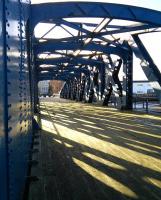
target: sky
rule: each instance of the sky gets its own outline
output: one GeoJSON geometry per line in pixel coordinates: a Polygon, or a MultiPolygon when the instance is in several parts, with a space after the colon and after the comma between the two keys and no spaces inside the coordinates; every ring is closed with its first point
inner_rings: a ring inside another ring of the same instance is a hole
{"type": "MultiPolygon", "coordinates": [[[[155,33],[151,34],[145,34],[141,36],[141,39],[146,47],[155,63],[161,71],[161,33],[155,33]]],[[[101,1],[89,0],[87,1],[89,2],[103,2],[114,3],[125,4],[142,7],[148,8],[161,11],[161,0],[107,0],[101,1]]],[[[138,60],[135,56],[134,59],[134,80],[139,80],[146,79],[146,78],[140,66],[140,60],[138,60]]],[[[31,0],[31,3],[38,3],[57,2],[65,2],[70,1],[68,0],[31,0]]],[[[41,32],[40,30],[44,30],[42,29],[41,28],[36,31],[41,32]]],[[[88,0],[79,0],[80,1],[86,1],[88,0]]],[[[71,1],[73,1],[73,0],[69,0],[71,1]]],[[[39,34],[42,35],[42,33],[39,34]]]]}

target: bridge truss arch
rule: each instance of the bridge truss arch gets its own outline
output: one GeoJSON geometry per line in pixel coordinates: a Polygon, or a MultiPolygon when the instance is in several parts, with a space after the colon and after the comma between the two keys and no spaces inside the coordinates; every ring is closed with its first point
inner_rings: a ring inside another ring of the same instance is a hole
{"type": "Polygon", "coordinates": [[[66,82],[65,86],[62,91],[61,96],[67,98],[88,101],[86,102],[102,101],[103,105],[107,105],[111,101],[115,101],[117,107],[122,108],[132,109],[132,93],[133,71],[133,52],[142,62],[143,60],[146,66],[142,66],[143,70],[149,81],[158,83],[159,87],[161,86],[161,75],[159,70],[153,61],[150,55],[139,38],[139,34],[147,33],[157,31],[161,25],[161,12],[149,9],[126,5],[119,4],[88,2],[64,2],[62,3],[53,3],[33,4],[31,7],[31,14],[30,33],[33,34],[35,28],[38,23],[45,23],[49,24],[51,28],[44,34],[37,38],[32,36],[33,40],[33,47],[35,78],[36,81],[57,79],[55,80],[62,80],[66,82]],[[57,38],[51,37],[51,33],[58,27],[67,32],[69,36],[57,38]],[[122,39],[122,34],[128,34],[131,36],[127,39],[122,39]],[[123,76],[119,75],[121,70],[123,76]]]}

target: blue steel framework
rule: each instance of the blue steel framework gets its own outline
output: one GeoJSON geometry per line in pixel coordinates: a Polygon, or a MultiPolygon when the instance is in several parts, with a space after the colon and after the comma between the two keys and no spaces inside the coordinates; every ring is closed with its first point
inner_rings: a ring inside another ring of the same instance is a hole
{"type": "Polygon", "coordinates": [[[132,31],[143,31],[149,29],[149,32],[156,31],[156,28],[161,27],[161,12],[135,7],[115,4],[75,2],[31,5],[31,8],[29,0],[6,0],[0,1],[0,20],[1,24],[0,39],[0,47],[1,51],[0,68],[1,81],[0,94],[0,106],[1,110],[0,115],[0,200],[17,200],[21,199],[25,184],[28,166],[29,152],[32,143],[33,121],[33,108],[37,111],[38,95],[37,83],[41,80],[58,79],[66,82],[61,93],[62,97],[82,101],[91,102],[95,99],[102,101],[104,105],[108,105],[111,95],[113,94],[117,102],[118,107],[123,107],[128,109],[132,109],[132,87],[133,51],[146,65],[146,75],[150,81],[157,81],[161,87],[161,76],[159,71],[145,48],[141,42],[137,33],[132,31]],[[35,26],[40,22],[53,24],[53,28],[49,31],[53,30],[55,26],[59,26],[69,32],[68,27],[78,31],[77,36],[73,36],[60,39],[50,39],[44,36],[40,38],[35,38],[33,34],[35,26]],[[101,24],[84,22],[71,22],[65,18],[79,18],[92,17],[98,17],[102,18],[101,24]],[[114,36],[119,33],[125,33],[131,32],[135,43],[135,47],[126,41],[122,42],[114,36]],[[111,22],[114,19],[120,19],[140,22],[131,26],[112,25],[111,22]],[[121,65],[125,74],[123,78],[123,85],[120,81],[118,75],[121,65]],[[40,58],[41,53],[48,55],[45,60],[40,58]],[[80,52],[87,49],[88,53],[82,53],[80,52]],[[88,27],[93,27],[93,31],[89,31],[88,27]],[[54,58],[53,55],[59,55],[59,58],[54,58]],[[113,55],[118,57],[114,60],[113,55]],[[112,36],[110,40],[107,35],[112,36]]]}
{"type": "MultiPolygon", "coordinates": [[[[33,46],[34,52],[35,65],[38,71],[37,78],[38,81],[44,80],[57,79],[64,80],[66,83],[60,95],[64,98],[74,99],[87,102],[100,101],[105,105],[106,105],[113,100],[118,108],[128,109],[132,109],[133,53],[135,53],[142,61],[146,61],[146,69],[142,66],[147,78],[152,82],[158,82],[161,87],[161,76],[160,72],[140,40],[138,34],[141,30],[142,33],[156,31],[159,26],[160,28],[161,13],[157,11],[132,6],[103,3],[75,2],[65,2],[67,3],[42,4],[33,5],[31,9],[32,11],[31,34],[33,34],[35,26],[40,22],[53,24],[52,28],[45,33],[41,38],[34,38],[33,46]],[[57,39],[46,38],[48,34],[58,26],[62,28],[72,36],[57,39]],[[126,41],[121,41],[117,36],[117,34],[126,33],[131,33],[135,45],[126,41]],[[132,25],[120,25],[111,23],[115,19],[122,20],[126,20],[134,22],[139,22],[132,25]],[[89,23],[86,17],[98,18],[102,18],[101,23],[89,23]],[[118,75],[122,66],[123,70],[123,84],[118,75]],[[69,19],[80,18],[81,20],[70,21],[69,19]],[[77,35],[74,35],[70,29],[77,31],[77,35]],[[47,54],[46,58],[41,58],[41,54],[47,54]],[[117,59],[113,59],[113,55],[117,56],[117,59]],[[59,58],[55,57],[59,54],[59,58]],[[92,31],[88,28],[93,28],[92,31]],[[83,54],[84,51],[89,51],[87,52],[83,54]],[[110,40],[108,36],[111,36],[110,40]]],[[[36,105],[38,102],[38,97],[35,97],[36,105]]]]}

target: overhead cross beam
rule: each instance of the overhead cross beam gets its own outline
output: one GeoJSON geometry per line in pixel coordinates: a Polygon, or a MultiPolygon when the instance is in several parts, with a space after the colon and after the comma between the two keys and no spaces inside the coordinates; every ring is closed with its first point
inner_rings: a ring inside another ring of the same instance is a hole
{"type": "MultiPolygon", "coordinates": [[[[50,42],[44,42],[38,43],[38,44],[34,46],[34,50],[36,54],[40,54],[44,52],[49,52],[51,53],[57,50],[75,50],[79,49],[83,46],[83,42],[54,42],[48,41],[50,42]]],[[[122,45],[122,48],[117,48],[113,46],[100,45],[96,43],[92,42],[84,46],[83,50],[96,51],[103,52],[105,54],[114,54],[124,58],[126,55],[127,51],[122,45]]]]}
{"type": "Polygon", "coordinates": [[[36,64],[38,66],[46,64],[47,65],[54,65],[62,63],[69,63],[75,65],[80,64],[94,66],[98,66],[102,64],[102,62],[92,59],[82,59],[84,58],[71,59],[67,57],[62,57],[60,58],[41,59],[37,59],[36,64]]]}
{"type": "Polygon", "coordinates": [[[87,45],[94,39],[95,35],[96,34],[101,32],[101,30],[102,30],[109,24],[112,19],[108,19],[106,18],[102,20],[100,24],[99,23],[92,32],[88,33],[87,37],[84,41],[83,39],[83,43],[81,47],[82,48],[80,48],[73,53],[73,54],[75,57],[79,55],[81,51],[82,50],[83,50],[86,45],[87,45]]]}

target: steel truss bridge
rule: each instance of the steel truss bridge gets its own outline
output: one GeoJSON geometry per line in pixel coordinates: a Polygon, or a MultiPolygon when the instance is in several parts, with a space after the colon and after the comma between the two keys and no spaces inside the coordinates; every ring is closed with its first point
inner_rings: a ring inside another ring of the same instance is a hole
{"type": "Polygon", "coordinates": [[[92,103],[93,101],[97,101],[107,106],[113,97],[116,104],[119,109],[132,109],[132,94],[133,72],[133,54],[140,59],[141,66],[148,80],[160,91],[161,83],[161,73],[148,51],[140,39],[140,35],[160,31],[161,23],[161,12],[143,8],[126,5],[106,3],[78,2],[51,3],[37,4],[31,5],[29,0],[2,0],[0,3],[0,33],[1,63],[0,68],[1,72],[0,105],[1,103],[0,123],[0,199],[5,200],[17,200],[21,198],[27,179],[28,165],[30,159],[34,125],[33,114],[37,111],[38,101],[38,82],[44,80],[63,80],[65,83],[61,93],[61,97],[74,100],[92,103]],[[39,23],[48,24],[51,28],[41,37],[35,37],[34,32],[35,28],[39,23]],[[67,37],[57,38],[46,37],[57,27],[64,29],[70,35],[67,37]],[[121,39],[120,35],[127,34],[131,35],[129,40],[121,39]],[[95,21],[87,20],[92,18],[99,19],[95,21]],[[122,77],[118,76],[122,69],[122,77]],[[128,24],[121,25],[126,20],[128,24]]]}

